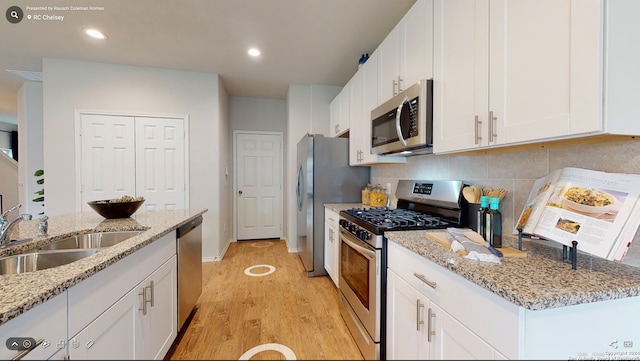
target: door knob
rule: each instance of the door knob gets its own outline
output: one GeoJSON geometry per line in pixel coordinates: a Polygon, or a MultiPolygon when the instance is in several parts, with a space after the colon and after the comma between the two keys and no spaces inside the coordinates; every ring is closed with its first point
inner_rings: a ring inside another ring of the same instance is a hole
{"type": "Polygon", "coordinates": [[[242,195],[244,193],[242,192],[244,191],[240,190],[238,191],[239,195],[242,195]]]}

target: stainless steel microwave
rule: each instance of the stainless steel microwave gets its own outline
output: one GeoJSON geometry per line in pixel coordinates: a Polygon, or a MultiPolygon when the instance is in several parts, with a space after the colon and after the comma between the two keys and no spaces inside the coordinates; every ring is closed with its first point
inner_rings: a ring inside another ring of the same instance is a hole
{"type": "Polygon", "coordinates": [[[376,108],[371,113],[371,150],[373,154],[396,155],[406,156],[432,153],[433,133],[433,79],[424,79],[410,86],[376,108]]]}

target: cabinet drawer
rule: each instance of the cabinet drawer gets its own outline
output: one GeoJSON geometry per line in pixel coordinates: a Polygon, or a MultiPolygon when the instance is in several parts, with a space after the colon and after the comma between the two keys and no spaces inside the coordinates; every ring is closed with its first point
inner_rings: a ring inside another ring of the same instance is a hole
{"type": "Polygon", "coordinates": [[[336,212],[330,209],[325,207],[325,221],[330,227],[334,227],[335,229],[339,229],[339,213],[336,212]]]}
{"type": "Polygon", "coordinates": [[[69,337],[71,338],[126,294],[152,272],[172,256],[176,254],[176,241],[175,232],[171,232],[166,235],[113,264],[82,282],[68,289],[69,305],[69,337]]]}
{"type": "Polygon", "coordinates": [[[405,248],[392,241],[388,241],[388,267],[398,274],[410,284],[453,317],[492,346],[504,354],[513,354],[517,353],[519,330],[519,308],[514,304],[495,294],[405,248]],[[436,283],[434,288],[419,278],[423,278],[429,282],[436,283]]]}

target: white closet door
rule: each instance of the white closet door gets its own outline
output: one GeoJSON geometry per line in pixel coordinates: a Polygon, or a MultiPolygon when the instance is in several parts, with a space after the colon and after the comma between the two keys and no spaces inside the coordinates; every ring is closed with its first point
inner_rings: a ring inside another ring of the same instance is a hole
{"type": "Polygon", "coordinates": [[[237,195],[237,239],[242,240],[252,239],[281,238],[283,221],[282,212],[283,207],[282,186],[282,140],[281,135],[259,134],[237,134],[236,145],[237,195]]]}
{"type": "Polygon", "coordinates": [[[136,157],[136,195],[145,197],[145,202],[142,206],[147,209],[174,209],[185,208],[185,176],[184,123],[184,119],[173,118],[135,117],[136,157]]]}
{"type": "Polygon", "coordinates": [[[116,198],[126,195],[136,195],[135,156],[134,118],[125,116],[107,115],[83,114],[81,124],[82,150],[81,161],[82,183],[81,204],[82,210],[90,210],[87,201],[116,198]]]}

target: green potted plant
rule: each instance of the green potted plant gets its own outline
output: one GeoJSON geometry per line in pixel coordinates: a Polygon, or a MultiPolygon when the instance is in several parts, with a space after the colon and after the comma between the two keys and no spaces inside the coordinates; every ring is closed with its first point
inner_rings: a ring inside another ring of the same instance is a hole
{"type": "MultiPolygon", "coordinates": [[[[33,193],[37,195],[38,196],[31,201],[38,203],[42,203],[42,207],[44,208],[44,186],[43,188],[33,193]]],[[[36,183],[39,185],[43,185],[44,183],[44,177],[43,179],[44,171],[41,169],[34,171],[34,177],[40,177],[36,179],[36,183]]],[[[41,215],[44,214],[44,210],[37,214],[41,215]]]]}

